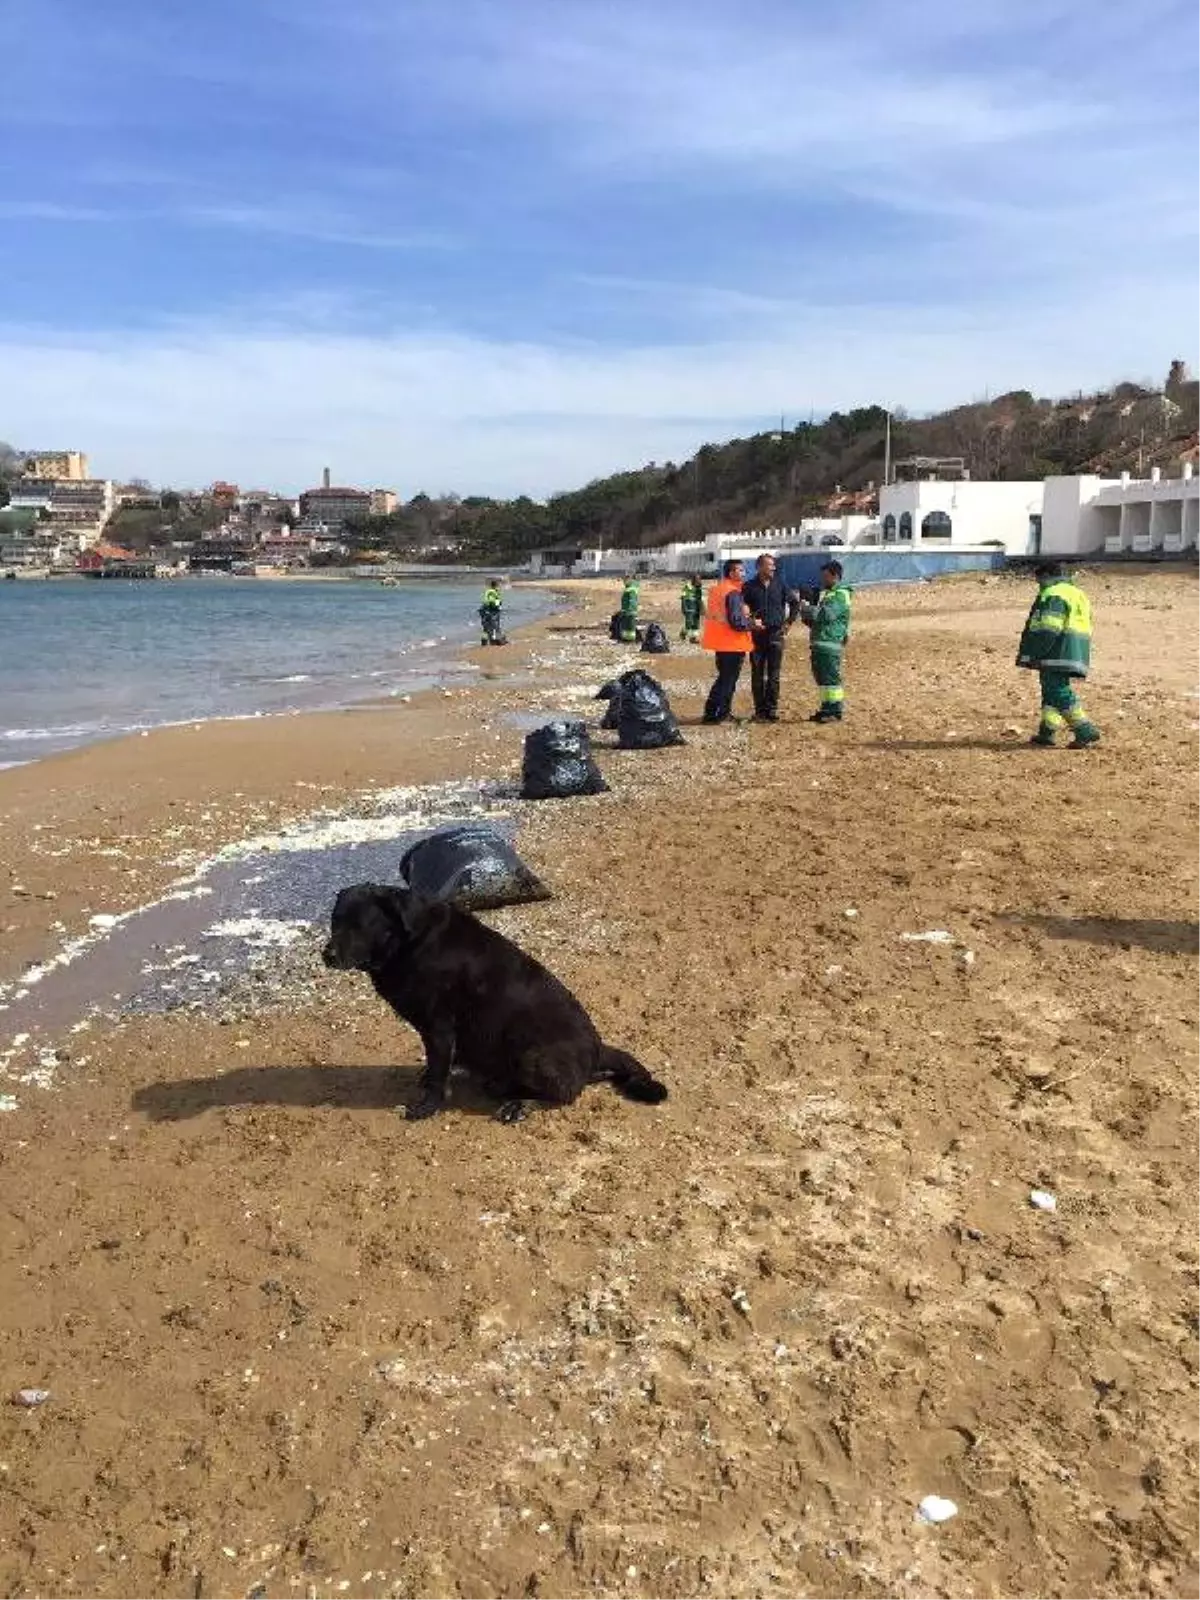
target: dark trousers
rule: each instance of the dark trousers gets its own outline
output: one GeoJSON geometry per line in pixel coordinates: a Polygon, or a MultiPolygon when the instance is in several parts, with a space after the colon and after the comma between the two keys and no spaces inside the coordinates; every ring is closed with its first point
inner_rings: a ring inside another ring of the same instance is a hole
{"type": "Polygon", "coordinates": [[[719,721],[727,719],[731,712],[734,695],[739,681],[745,656],[743,652],[715,652],[717,675],[707,698],[704,713],[705,721],[719,721]]]}
{"type": "Polygon", "coordinates": [[[782,631],[774,630],[765,634],[755,636],[755,646],[751,659],[752,690],[755,710],[757,715],[774,714],[778,709],[782,663],[785,647],[785,639],[782,631]]]}

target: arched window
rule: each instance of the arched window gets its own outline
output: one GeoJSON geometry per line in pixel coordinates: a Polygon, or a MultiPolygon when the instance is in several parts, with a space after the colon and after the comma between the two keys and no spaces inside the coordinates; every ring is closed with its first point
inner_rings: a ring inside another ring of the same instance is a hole
{"type": "Polygon", "coordinates": [[[911,513],[907,511],[901,514],[899,521],[899,541],[904,542],[911,542],[913,535],[913,521],[911,513]]]}
{"type": "Polygon", "coordinates": [[[883,542],[895,542],[896,538],[896,519],[893,514],[889,513],[883,518],[882,529],[883,542]]]}
{"type": "Polygon", "coordinates": [[[950,540],[952,533],[952,522],[948,514],[942,511],[932,511],[921,522],[922,539],[950,540]]]}

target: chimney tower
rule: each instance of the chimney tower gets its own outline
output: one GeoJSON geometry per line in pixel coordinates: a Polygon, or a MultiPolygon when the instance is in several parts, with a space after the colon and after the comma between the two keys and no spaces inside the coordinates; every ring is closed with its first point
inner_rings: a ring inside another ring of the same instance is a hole
{"type": "Polygon", "coordinates": [[[325,467],[323,470],[323,486],[325,489],[329,489],[331,485],[331,475],[329,467],[325,467]]]}

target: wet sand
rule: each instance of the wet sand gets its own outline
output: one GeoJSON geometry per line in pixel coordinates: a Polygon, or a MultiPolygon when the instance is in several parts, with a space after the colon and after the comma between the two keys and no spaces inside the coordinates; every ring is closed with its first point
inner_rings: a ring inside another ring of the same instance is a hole
{"type": "MultiPolygon", "coordinates": [[[[165,730],[1,773],[0,976],[12,1017],[21,974],[77,938],[92,941],[60,982],[55,1029],[7,1055],[1,1165],[6,1385],[50,1389],[44,1406],[0,1412],[0,1586],[6,1594],[727,1594],[1184,1594],[1196,1592],[1196,579],[1162,572],[1091,577],[1098,665],[1087,699],[1107,742],[1087,755],[1029,750],[1036,682],[1011,666],[1028,586],[994,579],[859,596],[845,726],[814,729],[803,650],[789,652],[781,726],[694,727],[711,665],[692,649],[644,663],[669,686],[690,743],[670,752],[599,751],[610,794],[531,807],[481,787],[515,777],[529,719],[576,709],[631,656],[603,636],[613,586],[578,586],[585,607],[477,660],[480,687],[352,712],[165,730]],[[394,1112],[419,1066],[419,1047],[358,978],[320,970],[311,911],[318,862],[342,870],[415,810],[426,821],[459,804],[502,810],[556,900],[492,918],[573,985],[612,1042],[634,1049],[673,1090],[664,1108],[636,1107],[599,1088],[567,1110],[505,1129],[468,1102],[411,1127],[394,1112]],[[166,903],[148,1012],[115,999],[76,1034],[67,1015],[89,1005],[85,979],[138,925],[93,926],[229,871],[242,899],[166,903]],[[259,874],[262,922],[298,925],[283,945],[204,939],[209,911],[236,925],[259,874]],[[937,1528],[913,1520],[926,1493],[953,1498],[959,1515],[937,1528]],[[165,991],[197,966],[219,971],[210,993],[165,991]],[[1032,1188],[1056,1194],[1052,1214],[1029,1205],[1032,1188]]],[[[649,586],[646,600],[675,626],[675,586],[649,586]]]]}

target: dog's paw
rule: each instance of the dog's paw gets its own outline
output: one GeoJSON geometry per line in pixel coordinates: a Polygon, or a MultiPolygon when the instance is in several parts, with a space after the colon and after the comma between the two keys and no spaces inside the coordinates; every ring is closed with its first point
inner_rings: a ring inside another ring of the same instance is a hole
{"type": "Polygon", "coordinates": [[[442,1108],[443,1103],[440,1097],[425,1095],[419,1097],[408,1103],[403,1108],[403,1114],[406,1120],[420,1120],[428,1118],[438,1113],[442,1108]]]}
{"type": "Polygon", "coordinates": [[[496,1120],[507,1125],[515,1124],[524,1120],[528,1115],[528,1110],[524,1102],[518,1099],[514,1099],[501,1104],[496,1113],[496,1120]]]}

